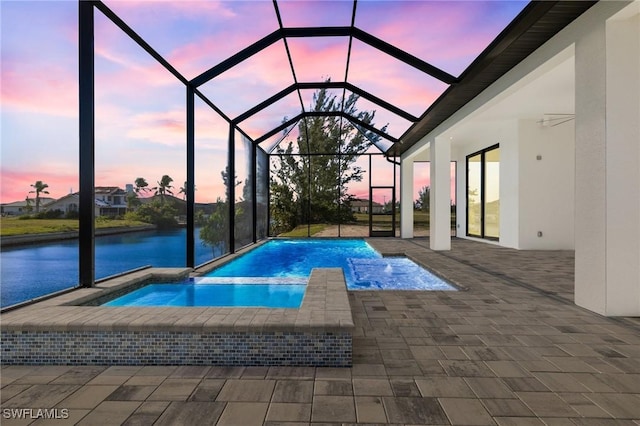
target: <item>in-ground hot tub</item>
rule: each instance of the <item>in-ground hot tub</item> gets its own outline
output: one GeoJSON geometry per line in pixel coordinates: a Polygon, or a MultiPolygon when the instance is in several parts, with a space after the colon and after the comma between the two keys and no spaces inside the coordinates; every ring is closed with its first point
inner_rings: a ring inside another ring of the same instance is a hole
{"type": "Polygon", "coordinates": [[[125,307],[224,307],[291,308],[300,309],[306,289],[307,280],[274,279],[231,279],[191,278],[180,283],[150,283],[138,289],[103,303],[102,306],[125,307]]]}
{"type": "Polygon", "coordinates": [[[308,281],[302,304],[299,309],[277,308],[203,307],[124,307],[90,306],[117,293],[122,294],[151,280],[155,282],[185,280],[191,269],[162,269],[154,268],[133,273],[104,282],[94,288],[78,290],[2,314],[2,358],[4,364],[127,365],[251,365],[323,366],[346,367],[351,365],[353,323],[342,269],[314,269],[308,281]]]}

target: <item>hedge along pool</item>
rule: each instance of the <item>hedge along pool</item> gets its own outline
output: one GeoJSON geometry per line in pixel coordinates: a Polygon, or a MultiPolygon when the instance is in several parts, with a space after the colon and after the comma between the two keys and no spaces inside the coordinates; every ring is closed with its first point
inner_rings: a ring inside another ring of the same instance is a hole
{"type": "Polygon", "coordinates": [[[422,290],[455,291],[455,287],[405,257],[383,257],[362,239],[315,239],[311,240],[277,239],[268,242],[259,247],[208,273],[205,277],[277,277],[304,278],[310,276],[312,268],[328,268],[339,267],[343,269],[348,290],[422,290]]]}

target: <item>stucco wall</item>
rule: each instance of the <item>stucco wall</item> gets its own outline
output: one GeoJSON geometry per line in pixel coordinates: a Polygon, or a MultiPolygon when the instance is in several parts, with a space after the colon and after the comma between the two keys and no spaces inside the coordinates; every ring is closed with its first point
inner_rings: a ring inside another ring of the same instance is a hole
{"type": "Polygon", "coordinates": [[[550,122],[545,126],[533,119],[519,121],[519,162],[520,166],[519,193],[520,216],[519,221],[519,249],[574,249],[574,210],[575,164],[574,156],[575,144],[575,124],[573,120],[561,124],[553,125],[559,122],[550,122]],[[538,236],[538,232],[542,232],[542,237],[538,236]]]}

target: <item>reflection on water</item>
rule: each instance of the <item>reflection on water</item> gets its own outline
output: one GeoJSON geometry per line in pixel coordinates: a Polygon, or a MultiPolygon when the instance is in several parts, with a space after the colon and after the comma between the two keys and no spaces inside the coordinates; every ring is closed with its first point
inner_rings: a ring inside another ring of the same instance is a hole
{"type": "MultiPolygon", "coordinates": [[[[60,290],[76,286],[78,282],[78,240],[68,240],[52,243],[47,243],[9,248],[4,248],[0,254],[0,306],[7,306],[60,290]]],[[[96,279],[102,278],[118,273],[147,265],[162,267],[184,267],[186,263],[186,228],[173,230],[140,232],[97,237],[95,246],[96,258],[96,279]]],[[[204,246],[199,238],[199,229],[196,229],[196,264],[203,263],[222,254],[214,252],[211,247],[204,246]]]]}

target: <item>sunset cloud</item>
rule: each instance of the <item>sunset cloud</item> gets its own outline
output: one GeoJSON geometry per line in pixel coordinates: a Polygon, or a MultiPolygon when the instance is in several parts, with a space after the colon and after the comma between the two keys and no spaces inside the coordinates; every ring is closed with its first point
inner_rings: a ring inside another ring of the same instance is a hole
{"type": "Polygon", "coordinates": [[[255,105],[294,83],[283,42],[281,41],[267,48],[202,86],[201,90],[209,99],[226,113],[234,117],[246,111],[255,105]]]}
{"type": "Polygon", "coordinates": [[[278,25],[272,1],[235,1],[231,2],[209,1],[107,1],[106,4],[145,39],[151,46],[188,78],[192,78],[277,29],[278,25]]]}
{"type": "Polygon", "coordinates": [[[14,68],[14,64],[10,63],[3,65],[0,90],[3,108],[12,109],[29,113],[42,113],[70,117],[76,117],[78,113],[78,96],[77,75],[55,65],[46,68],[28,69],[14,68]]]}
{"type": "Polygon", "coordinates": [[[418,116],[422,114],[433,101],[446,89],[446,85],[426,74],[359,41],[354,41],[349,72],[349,81],[359,87],[403,109],[408,112],[418,116]]]}
{"type": "Polygon", "coordinates": [[[309,26],[314,27],[329,26],[349,26],[353,9],[353,1],[332,0],[334,1],[313,0],[307,1],[289,0],[279,1],[278,4],[284,27],[296,27],[309,26]]]}
{"type": "Polygon", "coordinates": [[[348,45],[349,39],[346,37],[329,37],[325,38],[292,38],[288,39],[288,44],[295,69],[298,82],[314,82],[323,81],[330,77],[333,81],[339,81],[344,79],[347,62],[348,45]]]}
{"type": "Polygon", "coordinates": [[[358,12],[356,16],[356,26],[454,75],[461,73],[502,30],[507,22],[513,19],[529,1],[396,1],[372,2],[364,1],[358,3],[358,12]],[[382,6],[387,13],[379,13],[382,6]]]}
{"type": "Polygon", "coordinates": [[[250,136],[255,139],[259,138],[264,134],[280,125],[285,117],[292,118],[301,112],[301,105],[297,93],[294,92],[278,101],[246,120],[246,122],[241,123],[241,127],[245,129],[250,136]]]}
{"type": "Polygon", "coordinates": [[[35,173],[32,171],[28,171],[5,167],[3,166],[1,173],[2,179],[1,183],[2,195],[2,202],[24,201],[26,197],[35,198],[35,194],[28,193],[33,189],[30,185],[34,184],[38,179],[49,185],[47,189],[48,193],[41,196],[56,198],[62,197],[72,191],[77,191],[79,186],[79,179],[78,174],[70,173],[68,169],[40,170],[35,173]]]}

